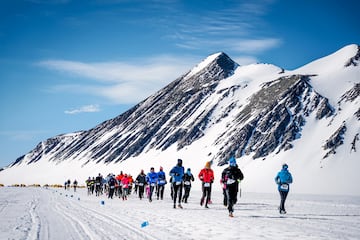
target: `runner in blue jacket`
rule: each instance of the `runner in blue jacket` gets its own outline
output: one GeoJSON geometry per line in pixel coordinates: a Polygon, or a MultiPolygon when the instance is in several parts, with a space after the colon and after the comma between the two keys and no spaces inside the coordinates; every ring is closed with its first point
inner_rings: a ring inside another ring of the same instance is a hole
{"type": "Polygon", "coordinates": [[[178,158],[178,162],[176,166],[172,168],[169,174],[172,178],[172,184],[174,192],[173,199],[174,203],[173,207],[176,208],[176,200],[178,196],[178,207],[181,208],[182,208],[181,202],[182,198],[183,179],[184,175],[184,168],[182,165],[182,160],[178,158]]]}
{"type": "Polygon", "coordinates": [[[288,165],[283,163],[282,168],[280,172],[279,171],[275,178],[275,181],[278,185],[278,190],[280,194],[281,199],[280,204],[279,210],[280,214],[286,214],[285,206],[285,202],[290,188],[289,187],[289,183],[290,185],[293,181],[292,175],[291,174],[288,170],[288,165]]]}
{"type": "Polygon", "coordinates": [[[158,176],[156,172],[154,171],[154,167],[151,167],[150,172],[147,174],[146,179],[147,183],[150,187],[149,202],[152,202],[152,195],[158,180],[158,176]]]}
{"type": "Polygon", "coordinates": [[[159,196],[162,201],[163,199],[165,184],[167,184],[165,172],[163,171],[163,167],[160,166],[160,171],[157,173],[158,177],[158,181],[157,188],[158,186],[157,193],[157,200],[159,200],[159,196]]]}

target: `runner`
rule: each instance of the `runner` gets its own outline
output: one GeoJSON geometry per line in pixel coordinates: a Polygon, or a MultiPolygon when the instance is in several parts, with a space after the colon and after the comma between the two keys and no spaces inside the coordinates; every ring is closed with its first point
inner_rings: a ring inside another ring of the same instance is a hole
{"type": "Polygon", "coordinates": [[[198,176],[201,181],[202,181],[202,191],[203,193],[200,202],[201,207],[204,203],[205,198],[206,196],[205,207],[205,208],[209,208],[208,205],[208,204],[210,200],[211,188],[211,184],[213,183],[214,179],[214,174],[212,169],[211,168],[211,162],[207,161],[209,162],[206,162],[205,166],[200,172],[198,176]]]}
{"type": "Polygon", "coordinates": [[[194,177],[192,173],[191,174],[191,170],[192,169],[188,168],[184,176],[184,192],[185,192],[183,197],[182,202],[187,203],[189,195],[190,195],[191,185],[191,181],[194,181],[194,177]]]}
{"type": "Polygon", "coordinates": [[[229,167],[223,170],[222,175],[222,182],[226,184],[227,204],[230,218],[231,217],[233,217],[233,211],[234,213],[233,205],[236,204],[237,200],[238,186],[239,181],[240,181],[244,178],[243,174],[236,164],[236,161],[234,157],[229,158],[229,167]]]}
{"type": "Polygon", "coordinates": [[[154,171],[154,167],[151,167],[150,172],[147,174],[146,179],[148,186],[149,184],[150,189],[149,196],[148,195],[149,201],[150,202],[152,202],[152,198],[153,192],[156,186],[158,180],[158,176],[156,172],[154,171]]]}
{"type": "Polygon", "coordinates": [[[157,173],[158,177],[158,182],[157,187],[158,185],[157,194],[157,200],[159,200],[159,196],[161,200],[163,200],[165,185],[167,184],[165,172],[163,171],[163,167],[160,166],[160,171],[157,173]]]}
{"type": "Polygon", "coordinates": [[[144,170],[141,170],[140,174],[137,176],[136,181],[138,188],[138,195],[140,199],[141,200],[144,196],[144,191],[146,183],[146,175],[144,174],[144,170]]]}
{"type": "Polygon", "coordinates": [[[170,176],[172,177],[173,195],[173,207],[176,208],[176,202],[178,196],[178,207],[181,208],[182,208],[181,202],[182,198],[183,179],[184,175],[184,168],[182,165],[183,160],[179,159],[177,165],[172,168],[170,172],[170,176]]]}

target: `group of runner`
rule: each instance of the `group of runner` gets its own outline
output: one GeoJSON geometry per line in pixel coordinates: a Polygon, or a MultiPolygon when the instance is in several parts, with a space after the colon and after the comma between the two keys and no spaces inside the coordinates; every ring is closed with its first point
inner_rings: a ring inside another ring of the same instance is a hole
{"type": "Polygon", "coordinates": [[[95,194],[97,197],[106,193],[109,198],[113,198],[114,195],[119,197],[124,199],[122,200],[127,200],[127,196],[131,193],[134,181],[132,176],[129,174],[125,174],[121,171],[116,177],[114,174],[109,174],[105,177],[100,173],[95,177],[89,177],[86,181],[87,190],[89,195],[95,194]]]}
{"type": "MultiPolygon", "coordinates": [[[[129,174],[125,174],[121,171],[119,175],[109,174],[104,178],[100,173],[95,177],[89,177],[86,181],[88,191],[88,195],[96,194],[98,196],[105,194],[112,199],[114,195],[124,200],[128,199],[130,193],[136,194],[140,199],[147,198],[149,202],[152,202],[154,193],[157,200],[163,200],[164,196],[164,188],[167,183],[166,174],[161,166],[156,173],[154,167],[150,167],[150,171],[146,174],[142,169],[135,179],[129,174]]],[[[171,197],[173,201],[173,208],[183,208],[181,203],[187,203],[190,195],[191,188],[191,184],[195,179],[189,167],[185,172],[182,159],[178,159],[176,165],[169,171],[171,191],[171,197]]],[[[228,161],[230,165],[222,171],[220,182],[223,187],[223,203],[228,209],[230,217],[233,217],[234,208],[233,207],[236,203],[239,190],[239,183],[244,177],[236,162],[235,158],[231,157],[228,161]]],[[[208,209],[211,202],[211,194],[212,184],[215,178],[213,170],[211,168],[211,163],[209,160],[201,170],[197,176],[202,183],[202,196],[200,200],[200,205],[208,209]]],[[[291,174],[287,172],[287,166],[284,165],[282,171],[276,177],[275,181],[279,186],[279,190],[281,197],[281,203],[279,209],[281,214],[286,213],[284,206],[288,190],[288,186],[292,181],[291,174]],[[285,176],[290,179],[285,180],[285,176]]]]}
{"type": "MultiPolygon", "coordinates": [[[[70,190],[71,186],[71,181],[69,178],[66,182],[65,180],[64,187],[65,190],[70,190]]],[[[76,179],[75,179],[72,184],[72,188],[73,186],[75,193],[77,188],[78,183],[76,179]]]]}

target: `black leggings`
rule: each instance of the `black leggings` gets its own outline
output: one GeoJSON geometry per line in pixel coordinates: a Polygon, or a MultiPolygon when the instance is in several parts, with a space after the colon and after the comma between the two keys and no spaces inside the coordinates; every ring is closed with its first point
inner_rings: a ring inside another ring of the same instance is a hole
{"type": "Polygon", "coordinates": [[[235,205],[237,201],[238,185],[239,184],[235,183],[233,184],[227,185],[226,189],[227,199],[227,204],[229,212],[230,213],[234,212],[233,205],[235,205]]]}
{"type": "Polygon", "coordinates": [[[159,196],[162,201],[163,198],[165,185],[158,185],[157,198],[158,200],[159,198],[159,196]]]}
{"type": "Polygon", "coordinates": [[[201,200],[201,206],[204,202],[206,196],[205,206],[207,206],[208,202],[209,203],[211,191],[211,187],[210,186],[206,187],[205,187],[203,183],[202,192],[203,192],[201,200]]]}
{"type": "Polygon", "coordinates": [[[288,191],[279,191],[281,199],[280,204],[280,210],[281,210],[285,211],[285,203],[288,193],[288,191]]]}
{"type": "Polygon", "coordinates": [[[138,189],[138,195],[141,200],[144,196],[144,189],[145,189],[143,184],[142,186],[141,184],[141,187],[139,184],[138,189]]]}
{"type": "Polygon", "coordinates": [[[184,194],[183,200],[186,204],[187,202],[187,200],[190,194],[191,186],[192,185],[188,186],[190,185],[185,185],[184,188],[185,193],[184,194]]]}
{"type": "Polygon", "coordinates": [[[183,186],[182,184],[178,184],[177,186],[176,181],[174,184],[173,182],[174,196],[173,194],[174,206],[176,203],[177,195],[178,197],[178,201],[179,205],[181,203],[182,195],[182,190],[183,186]]]}
{"type": "Polygon", "coordinates": [[[152,184],[150,184],[150,191],[149,200],[152,201],[152,198],[153,192],[155,188],[156,187],[152,184]]]}

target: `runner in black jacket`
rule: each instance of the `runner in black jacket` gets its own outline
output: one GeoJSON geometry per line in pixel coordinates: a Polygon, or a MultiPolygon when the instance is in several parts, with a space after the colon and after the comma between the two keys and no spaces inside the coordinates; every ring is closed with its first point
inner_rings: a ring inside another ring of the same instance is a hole
{"type": "Polygon", "coordinates": [[[194,177],[192,173],[191,174],[191,170],[192,169],[188,168],[184,176],[184,192],[185,192],[183,197],[182,202],[187,203],[188,198],[190,194],[191,186],[191,181],[194,181],[194,177]]]}
{"type": "Polygon", "coordinates": [[[223,170],[222,175],[222,181],[226,186],[227,201],[228,205],[229,215],[231,217],[233,217],[233,210],[234,212],[233,206],[237,201],[237,197],[239,181],[240,181],[244,178],[243,174],[236,164],[236,162],[235,158],[231,157],[229,161],[230,166],[223,170]]]}
{"type": "Polygon", "coordinates": [[[138,187],[138,197],[139,195],[140,201],[144,196],[144,191],[146,183],[146,176],[144,172],[144,170],[141,170],[140,174],[138,175],[136,179],[136,183],[138,187]]]}

